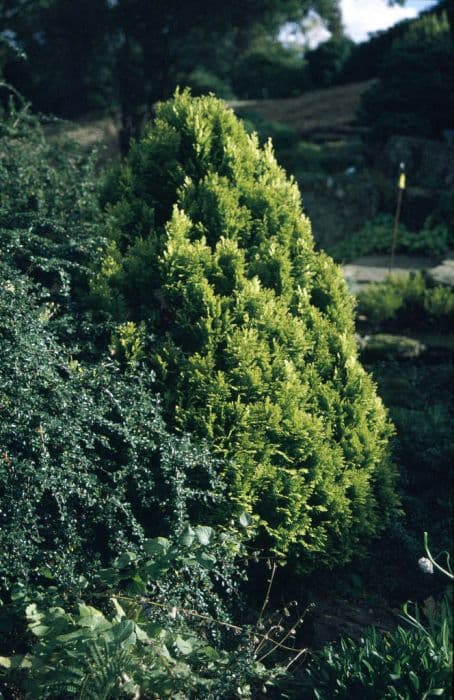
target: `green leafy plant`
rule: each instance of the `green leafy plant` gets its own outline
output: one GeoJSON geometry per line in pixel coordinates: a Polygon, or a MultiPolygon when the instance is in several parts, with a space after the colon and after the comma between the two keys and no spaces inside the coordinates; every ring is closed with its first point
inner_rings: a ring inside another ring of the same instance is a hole
{"type": "MultiPolygon", "coordinates": [[[[359,257],[376,253],[389,254],[390,250],[394,223],[392,216],[385,214],[380,214],[371,221],[365,224],[363,228],[351,237],[342,241],[331,248],[330,252],[336,260],[344,262],[352,261],[359,257]]],[[[437,257],[446,253],[454,243],[452,236],[448,228],[441,224],[430,226],[428,222],[420,232],[411,232],[404,225],[400,223],[397,240],[396,252],[420,255],[428,255],[437,257]]]]}
{"type": "Polygon", "coordinates": [[[451,674],[451,667],[449,659],[451,641],[449,637],[450,622],[446,606],[439,615],[443,616],[444,639],[421,630],[398,627],[396,632],[381,634],[372,629],[360,642],[347,639],[324,649],[307,668],[307,682],[311,689],[307,696],[320,699],[361,697],[371,699],[398,698],[404,700],[413,700],[438,696],[450,698],[451,674]]]}
{"type": "Polygon", "coordinates": [[[388,276],[383,283],[372,283],[358,293],[358,313],[364,315],[371,323],[383,325],[387,322],[392,322],[401,328],[405,324],[415,327],[423,325],[430,326],[436,324],[438,330],[448,329],[454,319],[454,292],[450,287],[436,286],[429,286],[421,272],[405,276],[393,274],[388,276]]]}
{"type": "MultiPolygon", "coordinates": [[[[403,700],[424,699],[435,697],[451,698],[453,653],[452,644],[453,616],[452,611],[452,594],[450,590],[438,604],[432,597],[427,599],[421,613],[416,604],[410,612],[410,603],[405,603],[401,617],[406,624],[398,627],[392,632],[379,633],[373,628],[359,641],[344,638],[339,644],[331,644],[313,656],[306,669],[302,684],[308,691],[308,696],[323,700],[333,698],[345,698],[360,697],[369,700],[389,698],[398,698],[403,700]]],[[[429,551],[427,533],[423,536],[426,556],[419,560],[420,567],[426,573],[432,574],[435,568],[452,581],[453,577],[448,554],[446,567],[441,566],[429,551]]]]}
{"type": "Polygon", "coordinates": [[[193,98],[185,91],[160,107],[143,140],[134,145],[127,163],[108,177],[104,196],[112,231],[109,258],[102,261],[94,289],[101,305],[120,315],[119,321],[145,322],[156,341],[148,356],[156,371],[167,417],[177,426],[211,442],[216,453],[232,461],[226,472],[233,509],[249,511],[270,545],[283,556],[290,551],[308,566],[348,559],[363,539],[379,532],[395,509],[394,470],[388,459],[387,442],[391,429],[373,384],[357,360],[351,300],[341,274],[330,258],[314,250],[309,224],[302,212],[298,189],[277,164],[270,144],[260,150],[255,136],[249,136],[230,110],[213,97],[193,98]]]}
{"type": "Polygon", "coordinates": [[[278,667],[267,670],[259,660],[255,650],[265,636],[256,630],[239,627],[220,614],[222,609],[217,591],[222,591],[222,584],[228,584],[225,593],[232,594],[232,573],[238,576],[239,570],[236,560],[241,548],[232,536],[216,532],[208,526],[187,527],[179,537],[145,540],[141,556],[134,552],[124,552],[96,577],[96,592],[85,592],[91,604],[80,602],[69,607],[67,600],[48,608],[15,596],[16,606],[24,605],[31,646],[27,653],[0,657],[0,676],[6,688],[14,688],[32,698],[78,697],[88,699],[123,697],[172,698],[253,698],[257,689],[270,685],[281,672],[278,667]]]}

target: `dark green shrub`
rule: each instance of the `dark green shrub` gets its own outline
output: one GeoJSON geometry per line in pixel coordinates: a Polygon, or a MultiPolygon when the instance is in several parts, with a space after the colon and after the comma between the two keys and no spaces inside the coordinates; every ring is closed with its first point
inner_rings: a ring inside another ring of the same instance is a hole
{"type": "Polygon", "coordinates": [[[368,336],[365,340],[365,346],[362,350],[362,357],[368,362],[385,358],[413,359],[420,356],[426,349],[422,343],[415,339],[400,335],[383,333],[378,333],[368,336]]]}
{"type": "Polygon", "coordinates": [[[380,531],[395,508],[394,471],[388,460],[387,439],[391,429],[373,384],[357,360],[353,328],[352,302],[340,271],[326,255],[314,251],[309,223],[302,213],[298,189],[277,164],[270,145],[261,150],[230,110],[212,97],[193,99],[185,92],[160,107],[143,140],[134,146],[127,164],[108,178],[105,197],[109,204],[112,244],[93,288],[102,303],[115,310],[125,305],[131,320],[144,320],[157,339],[151,359],[156,369],[168,417],[179,427],[211,441],[216,452],[233,460],[227,472],[233,504],[252,513],[276,551],[293,553],[305,561],[331,562],[347,559],[363,539],[380,531]]]}
{"type": "Polygon", "coordinates": [[[307,52],[305,57],[307,61],[307,70],[312,86],[316,89],[322,87],[327,87],[336,83],[341,76],[342,72],[355,45],[353,41],[345,36],[334,36],[317,47],[307,52]]]}
{"type": "Polygon", "coordinates": [[[377,324],[393,319],[405,306],[414,308],[423,297],[425,289],[424,279],[421,274],[399,275],[394,274],[387,277],[385,282],[369,284],[366,288],[358,293],[358,313],[366,315],[370,322],[377,324]]]}
{"type": "Polygon", "coordinates": [[[452,322],[454,322],[454,289],[439,285],[434,287],[426,289],[423,300],[423,307],[428,316],[436,321],[446,321],[448,328],[452,326],[452,322]]]}
{"type": "Polygon", "coordinates": [[[238,115],[243,120],[246,128],[249,133],[256,132],[259,138],[260,144],[264,146],[270,137],[273,141],[273,145],[277,150],[295,149],[298,144],[298,138],[295,130],[287,124],[280,122],[267,119],[257,112],[245,109],[236,110],[238,115]]]}
{"type": "Polygon", "coordinates": [[[89,346],[101,329],[87,331],[88,318],[84,318],[85,299],[93,260],[103,248],[105,243],[99,204],[95,157],[86,154],[77,144],[68,141],[47,139],[37,117],[30,113],[27,104],[0,114],[0,241],[1,259],[27,275],[40,289],[40,300],[46,308],[53,329],[59,333],[60,338],[71,344],[73,353],[77,342],[89,346]]]}
{"type": "Polygon", "coordinates": [[[309,85],[305,62],[299,52],[284,47],[277,41],[264,40],[253,45],[237,61],[233,69],[231,77],[234,92],[240,99],[284,98],[300,95],[309,85]]]}
{"type": "Polygon", "coordinates": [[[201,67],[197,67],[191,72],[182,83],[190,88],[194,95],[202,95],[212,93],[221,98],[226,99],[234,99],[235,96],[229,83],[205,68],[201,67]]]}
{"type": "MultiPolygon", "coordinates": [[[[381,393],[396,427],[395,456],[401,470],[402,500],[405,517],[398,529],[405,536],[393,550],[400,559],[405,554],[407,563],[418,557],[421,530],[430,530],[439,551],[452,546],[454,477],[453,470],[448,466],[454,462],[454,437],[452,427],[454,420],[454,399],[452,388],[454,381],[454,363],[446,360],[442,363],[407,362],[398,364],[381,362],[373,368],[381,393]]],[[[412,596],[416,595],[411,587],[412,596]]]]}
{"type": "Polygon", "coordinates": [[[152,377],[137,370],[122,375],[113,363],[104,361],[93,367],[84,367],[58,346],[49,330],[44,311],[33,306],[30,298],[33,293],[27,278],[1,263],[0,268],[0,442],[0,587],[2,591],[19,582],[27,587],[52,577],[59,585],[77,585],[80,573],[87,577],[100,563],[124,548],[138,549],[146,535],[181,529],[187,520],[201,517],[219,485],[215,473],[218,469],[204,450],[194,448],[186,437],[171,437],[162,421],[160,408],[151,386],[152,377]]]}

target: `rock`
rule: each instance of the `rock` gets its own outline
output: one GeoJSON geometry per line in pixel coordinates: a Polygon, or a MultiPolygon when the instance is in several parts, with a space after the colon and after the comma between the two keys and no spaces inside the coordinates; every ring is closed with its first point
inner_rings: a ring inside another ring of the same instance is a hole
{"type": "Polygon", "coordinates": [[[426,350],[426,346],[418,340],[409,337],[382,333],[364,337],[362,351],[363,355],[372,358],[394,357],[404,359],[412,359],[418,357],[426,350]]]}
{"type": "Polygon", "coordinates": [[[454,254],[452,254],[439,265],[428,270],[427,273],[428,278],[434,283],[452,287],[454,287],[454,254]]]}
{"type": "MultiPolygon", "coordinates": [[[[367,284],[379,282],[383,282],[390,275],[389,266],[389,256],[385,255],[370,255],[357,259],[353,263],[344,265],[343,270],[344,277],[352,293],[356,293],[367,284]]],[[[396,255],[394,261],[394,266],[391,274],[400,276],[407,275],[413,272],[423,271],[432,266],[434,262],[433,259],[401,255],[396,255]]]]}
{"type": "Polygon", "coordinates": [[[310,643],[311,647],[318,649],[343,637],[351,638],[360,641],[372,626],[381,631],[390,631],[396,628],[396,618],[384,601],[372,608],[366,601],[361,600],[353,601],[336,597],[323,598],[321,594],[316,598],[314,606],[309,612],[305,619],[304,625],[310,627],[311,635],[310,643]]]}

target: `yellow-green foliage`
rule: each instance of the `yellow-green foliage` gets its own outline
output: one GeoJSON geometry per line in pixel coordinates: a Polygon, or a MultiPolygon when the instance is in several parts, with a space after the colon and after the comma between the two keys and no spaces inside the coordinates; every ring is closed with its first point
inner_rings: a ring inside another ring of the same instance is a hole
{"type": "Polygon", "coordinates": [[[112,356],[119,355],[120,359],[124,359],[129,366],[134,366],[143,359],[144,353],[144,338],[145,328],[142,322],[138,327],[133,321],[128,321],[117,326],[112,338],[111,351],[112,356]]]}
{"type": "Polygon", "coordinates": [[[129,320],[145,320],[156,339],[153,356],[167,413],[177,427],[213,442],[214,449],[231,463],[227,473],[233,509],[249,510],[276,552],[301,557],[304,566],[348,559],[364,537],[373,536],[383,527],[396,506],[393,469],[386,453],[390,426],[372,381],[357,361],[351,300],[339,269],[326,255],[314,251],[309,220],[303,215],[298,187],[277,164],[270,143],[261,150],[255,136],[249,136],[232,111],[214,97],[192,98],[186,91],[160,107],[143,140],[134,145],[126,165],[112,173],[104,191],[120,268],[108,271],[106,303],[117,309],[125,303],[129,320]]]}
{"type": "Polygon", "coordinates": [[[413,327],[417,324],[431,326],[436,325],[439,331],[449,331],[454,319],[454,291],[450,288],[439,285],[429,286],[421,273],[413,273],[409,275],[389,275],[384,282],[370,284],[358,294],[358,308],[372,323],[381,324],[391,321],[402,324],[410,320],[413,327]]]}

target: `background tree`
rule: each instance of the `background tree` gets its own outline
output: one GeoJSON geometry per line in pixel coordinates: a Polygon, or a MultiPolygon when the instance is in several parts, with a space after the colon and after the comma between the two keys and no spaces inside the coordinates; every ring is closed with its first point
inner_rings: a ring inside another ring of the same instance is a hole
{"type": "Polygon", "coordinates": [[[215,11],[209,0],[193,0],[183,3],[178,0],[119,0],[113,3],[106,0],[82,0],[78,4],[67,0],[22,0],[18,4],[7,1],[3,9],[2,20],[17,45],[28,56],[26,61],[11,61],[6,71],[6,78],[31,100],[37,109],[72,118],[92,109],[120,108],[123,128],[123,143],[127,142],[132,134],[137,134],[155,102],[170,96],[178,82],[185,83],[196,68],[211,72],[218,78],[225,79],[226,65],[231,70],[238,57],[248,49],[252,39],[260,35],[274,37],[282,24],[289,20],[301,20],[309,10],[316,10],[331,27],[339,23],[338,0],[237,0],[217,6],[215,11]]]}
{"type": "Polygon", "coordinates": [[[285,48],[276,38],[261,36],[256,39],[244,53],[240,55],[231,69],[233,90],[244,99],[278,98],[300,95],[308,85],[305,61],[301,51],[291,48],[285,48]]]}
{"type": "Polygon", "coordinates": [[[70,0],[23,0],[5,9],[2,18],[15,45],[20,49],[24,57],[21,61],[11,60],[5,70],[5,78],[29,99],[36,108],[44,112],[66,117],[77,117],[96,109],[105,109],[113,100],[111,79],[113,46],[111,38],[110,11],[106,0],[85,0],[75,3],[70,0]]]}
{"type": "Polygon", "coordinates": [[[402,38],[395,40],[383,61],[379,76],[379,81],[363,96],[361,120],[372,128],[372,138],[381,142],[394,133],[433,138],[440,137],[443,129],[452,127],[452,114],[454,114],[454,45],[447,13],[443,12],[439,15],[435,13],[428,14],[410,24],[402,38]]]}
{"type": "Polygon", "coordinates": [[[309,10],[317,10],[330,22],[338,19],[337,0],[280,0],[276,3],[269,0],[247,0],[243,2],[236,1],[222,4],[213,13],[213,4],[204,0],[193,0],[187,3],[173,2],[145,2],[141,0],[120,0],[114,9],[120,46],[120,59],[117,70],[125,143],[131,135],[139,133],[145,117],[154,103],[171,95],[181,75],[181,60],[188,42],[193,43],[193,30],[203,37],[203,44],[206,48],[204,68],[211,69],[213,52],[218,52],[219,46],[228,47],[231,63],[248,48],[252,38],[259,33],[273,36],[286,20],[301,20],[309,10]],[[140,67],[143,78],[140,82],[142,95],[137,94],[133,73],[140,67]],[[129,77],[133,79],[134,89],[129,90],[129,77]]]}
{"type": "Polygon", "coordinates": [[[354,46],[354,42],[346,36],[338,35],[340,36],[334,36],[316,48],[308,52],[305,57],[308,65],[308,77],[313,88],[326,87],[338,82],[354,46]]]}

